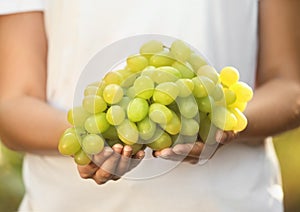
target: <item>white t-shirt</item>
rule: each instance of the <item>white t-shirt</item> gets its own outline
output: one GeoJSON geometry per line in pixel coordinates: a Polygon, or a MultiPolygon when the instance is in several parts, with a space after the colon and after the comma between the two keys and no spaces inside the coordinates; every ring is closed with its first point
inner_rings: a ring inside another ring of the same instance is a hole
{"type": "MultiPolygon", "coordinates": [[[[113,0],[109,1],[95,0],[82,1],[76,0],[53,0],[45,2],[45,10],[46,24],[49,44],[48,65],[48,102],[65,110],[72,107],[74,91],[81,72],[92,56],[104,47],[113,42],[129,36],[143,34],[161,34],[179,38],[189,43],[201,51],[218,70],[227,65],[233,65],[239,69],[242,80],[253,86],[255,77],[257,50],[257,30],[258,0],[192,0],[188,1],[176,0],[149,0],[143,1],[135,0],[121,1],[113,0]]],[[[271,139],[267,139],[266,145],[253,147],[241,144],[232,143],[221,148],[210,161],[203,165],[180,164],[171,170],[157,177],[141,180],[131,180],[123,179],[100,186],[90,180],[81,179],[72,158],[55,155],[41,155],[27,154],[24,161],[24,180],[26,188],[26,193],[20,211],[155,211],[222,211],[226,212],[239,211],[283,211],[282,193],[279,168],[271,139]]],[[[36,0],[26,5],[28,10],[34,10],[40,6],[42,1],[36,0]]],[[[2,4],[8,9],[9,1],[0,0],[0,10],[7,14],[7,9],[2,10],[2,4]]],[[[151,166],[160,167],[163,163],[162,159],[154,159],[151,166]]],[[[142,171],[149,169],[148,165],[143,162],[137,167],[142,171]]],[[[106,71],[99,70],[99,80],[106,71]]],[[[18,6],[21,2],[8,0],[18,6]]],[[[11,7],[11,12],[16,12],[15,7],[11,7]]]]}

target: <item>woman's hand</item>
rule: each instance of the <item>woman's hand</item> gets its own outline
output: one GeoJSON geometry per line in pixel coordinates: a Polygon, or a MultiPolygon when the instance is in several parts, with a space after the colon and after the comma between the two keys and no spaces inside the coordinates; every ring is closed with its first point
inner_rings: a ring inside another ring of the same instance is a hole
{"type": "Polygon", "coordinates": [[[123,146],[120,144],[116,144],[111,148],[106,146],[103,151],[96,155],[91,159],[93,159],[91,163],[85,166],[78,165],[78,170],[81,177],[85,179],[89,179],[89,178],[93,179],[96,183],[100,185],[105,183],[111,180],[116,180],[120,179],[123,175],[131,170],[139,164],[143,158],[144,158],[145,154],[144,150],[140,150],[134,155],[132,155],[132,148],[129,146],[123,146]]]}
{"type": "Polygon", "coordinates": [[[211,146],[213,148],[205,147],[205,143],[202,141],[196,141],[193,143],[182,144],[178,144],[173,147],[169,148],[166,148],[160,151],[155,151],[153,154],[154,156],[159,157],[170,160],[187,162],[193,164],[194,164],[198,163],[199,159],[203,159],[206,160],[211,158],[220,147],[231,142],[236,138],[237,138],[238,134],[233,132],[234,131],[224,131],[218,130],[215,135],[215,144],[211,146]],[[202,154],[203,152],[204,156],[202,156],[201,152],[202,154]]]}

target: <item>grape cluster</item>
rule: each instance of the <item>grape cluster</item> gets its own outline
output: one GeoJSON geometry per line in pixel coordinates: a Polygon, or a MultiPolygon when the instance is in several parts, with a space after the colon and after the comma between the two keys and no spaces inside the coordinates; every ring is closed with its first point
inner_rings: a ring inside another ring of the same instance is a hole
{"type": "Polygon", "coordinates": [[[81,165],[87,164],[91,161],[89,156],[101,152],[105,145],[113,146],[116,142],[132,146],[134,153],[147,146],[154,150],[160,150],[179,143],[194,142],[197,138],[206,141],[211,126],[227,131],[243,131],[247,124],[247,120],[243,113],[253,94],[252,90],[246,83],[239,81],[239,72],[233,67],[225,67],[219,73],[200,56],[191,50],[183,41],[175,40],[170,47],[165,47],[161,41],[151,40],[141,46],[139,54],[128,57],[124,69],[108,72],[102,80],[88,85],[85,89],[82,105],[71,109],[68,113],[68,121],[74,126],[65,131],[60,140],[58,148],[62,154],[74,156],[75,162],[81,165]]]}

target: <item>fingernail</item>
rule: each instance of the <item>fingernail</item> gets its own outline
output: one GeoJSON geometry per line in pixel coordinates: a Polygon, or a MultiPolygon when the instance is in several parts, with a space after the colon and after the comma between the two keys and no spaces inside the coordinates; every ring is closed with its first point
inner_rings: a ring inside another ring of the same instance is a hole
{"type": "Polygon", "coordinates": [[[116,144],[112,147],[118,149],[122,149],[124,147],[120,144],[116,144]]]}
{"type": "Polygon", "coordinates": [[[132,147],[131,147],[127,145],[124,147],[124,151],[128,152],[132,151],[132,147]]]}
{"type": "Polygon", "coordinates": [[[104,156],[108,156],[112,154],[113,152],[113,150],[109,147],[104,147],[104,151],[103,149],[104,152],[104,156]]]}
{"type": "Polygon", "coordinates": [[[121,144],[115,144],[113,147],[114,152],[120,154],[121,154],[123,147],[121,144]]]}
{"type": "Polygon", "coordinates": [[[144,158],[145,155],[142,151],[140,154],[139,152],[138,158],[140,159],[144,158]]]}

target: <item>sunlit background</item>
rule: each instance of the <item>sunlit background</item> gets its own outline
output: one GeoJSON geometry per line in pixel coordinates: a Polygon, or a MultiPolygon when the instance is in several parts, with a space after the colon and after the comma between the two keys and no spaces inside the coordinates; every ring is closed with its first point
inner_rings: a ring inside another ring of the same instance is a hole
{"type": "MultiPolygon", "coordinates": [[[[281,165],[283,184],[285,195],[285,212],[293,212],[300,211],[300,140],[300,128],[290,132],[277,136],[274,141],[275,146],[279,160],[281,165]]],[[[21,177],[22,161],[22,154],[11,151],[6,148],[0,143],[0,191],[0,212],[7,212],[16,211],[24,193],[24,188],[21,177]]]]}

